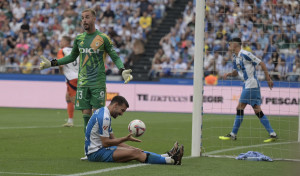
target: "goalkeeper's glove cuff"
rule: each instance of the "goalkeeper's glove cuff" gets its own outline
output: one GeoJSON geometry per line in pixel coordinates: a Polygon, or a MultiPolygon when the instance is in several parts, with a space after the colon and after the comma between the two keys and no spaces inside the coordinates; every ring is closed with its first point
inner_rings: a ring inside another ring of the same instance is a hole
{"type": "Polygon", "coordinates": [[[52,59],[54,60],[51,60],[51,67],[58,66],[58,61],[56,59],[52,59]]]}
{"type": "Polygon", "coordinates": [[[122,72],[126,69],[124,67],[119,69],[119,74],[122,75],[122,72]]]}

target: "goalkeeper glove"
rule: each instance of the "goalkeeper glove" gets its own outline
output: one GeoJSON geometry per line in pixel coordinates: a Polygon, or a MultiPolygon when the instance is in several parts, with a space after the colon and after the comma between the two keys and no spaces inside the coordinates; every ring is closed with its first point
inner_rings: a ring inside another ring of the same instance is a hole
{"type": "Polygon", "coordinates": [[[129,81],[133,79],[133,77],[130,73],[133,71],[130,69],[125,70],[123,67],[122,74],[122,78],[123,76],[124,82],[125,84],[129,82],[129,81]]]}
{"type": "Polygon", "coordinates": [[[50,62],[49,60],[42,55],[43,56],[39,56],[42,58],[42,62],[40,64],[40,70],[42,70],[48,68],[52,66],[58,66],[57,60],[55,59],[50,62]]]}

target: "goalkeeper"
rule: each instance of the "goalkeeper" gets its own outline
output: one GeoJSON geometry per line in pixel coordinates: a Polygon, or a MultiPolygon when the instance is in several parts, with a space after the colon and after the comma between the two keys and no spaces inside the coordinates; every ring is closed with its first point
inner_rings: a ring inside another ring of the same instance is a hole
{"type": "Polygon", "coordinates": [[[106,98],[106,82],[105,63],[105,59],[107,54],[111,57],[113,61],[120,71],[126,84],[133,78],[131,74],[131,70],[125,70],[124,66],[122,62],[117,54],[113,48],[113,44],[110,38],[106,34],[99,31],[95,29],[96,13],[93,9],[87,9],[82,12],[82,19],[81,24],[85,31],[85,32],[78,35],[75,39],[73,44],[73,48],[70,54],[58,60],[54,59],[55,60],[50,61],[43,56],[41,56],[42,60],[40,64],[40,70],[45,69],[51,67],[68,64],[69,63],[75,61],[78,56],[80,56],[77,88],[76,95],[75,105],[75,109],[82,110],[82,114],[84,121],[84,131],[86,130],[86,126],[91,116],[93,111],[102,107],[105,106],[106,98]]]}

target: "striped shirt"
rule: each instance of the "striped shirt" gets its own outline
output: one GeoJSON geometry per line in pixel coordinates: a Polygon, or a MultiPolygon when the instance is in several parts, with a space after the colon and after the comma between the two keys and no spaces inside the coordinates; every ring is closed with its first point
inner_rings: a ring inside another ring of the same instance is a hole
{"type": "Polygon", "coordinates": [[[102,148],[103,148],[103,145],[100,137],[110,137],[110,134],[113,133],[111,126],[111,118],[109,110],[107,107],[102,107],[94,112],[94,113],[90,119],[86,128],[85,141],[85,154],[88,155],[97,151],[102,148]]]}
{"type": "Polygon", "coordinates": [[[256,71],[256,67],[261,61],[260,59],[255,56],[251,53],[247,51],[241,49],[237,56],[234,55],[233,68],[237,71],[240,78],[244,81],[244,85],[246,89],[251,88],[259,88],[260,86],[257,78],[256,71]]]}

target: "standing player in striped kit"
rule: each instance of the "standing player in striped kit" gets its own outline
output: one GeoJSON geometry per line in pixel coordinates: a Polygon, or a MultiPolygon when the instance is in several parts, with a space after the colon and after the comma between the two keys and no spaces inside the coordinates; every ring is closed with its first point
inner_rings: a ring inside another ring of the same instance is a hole
{"type": "Polygon", "coordinates": [[[244,82],[243,88],[237,108],[237,112],[233,128],[231,133],[230,133],[225,136],[219,136],[219,139],[224,140],[236,140],[237,133],[242,122],[244,114],[244,110],[247,104],[251,105],[255,113],[259,119],[261,123],[269,133],[270,138],[263,141],[266,142],[271,142],[276,140],[277,136],[275,132],[271,126],[267,117],[262,111],[261,106],[261,99],[260,86],[256,74],[256,66],[260,65],[265,74],[266,79],[269,87],[271,90],[273,87],[273,82],[270,77],[267,69],[264,63],[258,58],[251,53],[240,48],[242,43],[240,38],[233,38],[229,43],[229,50],[233,52],[234,56],[233,64],[234,70],[230,73],[225,73],[223,77],[225,80],[229,76],[235,76],[239,75],[239,76],[244,82]]]}
{"type": "MultiPolygon", "coordinates": [[[[67,127],[73,127],[73,126],[74,107],[76,94],[79,66],[79,57],[77,57],[75,61],[65,65],[61,66],[59,66],[61,72],[65,75],[66,79],[67,87],[66,97],[68,117],[68,121],[62,126],[67,127]]],[[[63,36],[61,42],[60,40],[60,45],[61,49],[58,51],[57,55],[57,59],[60,59],[70,54],[72,50],[71,43],[71,38],[67,36],[63,36]]]]}
{"type": "Polygon", "coordinates": [[[153,164],[166,164],[181,165],[181,161],[184,153],[184,145],[179,146],[178,142],[175,142],[174,146],[170,151],[166,153],[161,155],[151,152],[145,151],[135,147],[125,144],[126,141],[139,142],[142,141],[133,137],[131,133],[123,137],[116,138],[114,134],[111,126],[112,118],[116,119],[118,116],[122,116],[126,111],[129,106],[129,104],[125,98],[121,96],[115,96],[111,101],[111,103],[107,106],[99,109],[95,111],[90,120],[87,126],[87,129],[85,137],[85,152],[87,157],[89,161],[98,162],[126,162],[134,160],[144,163],[153,164]]]}

